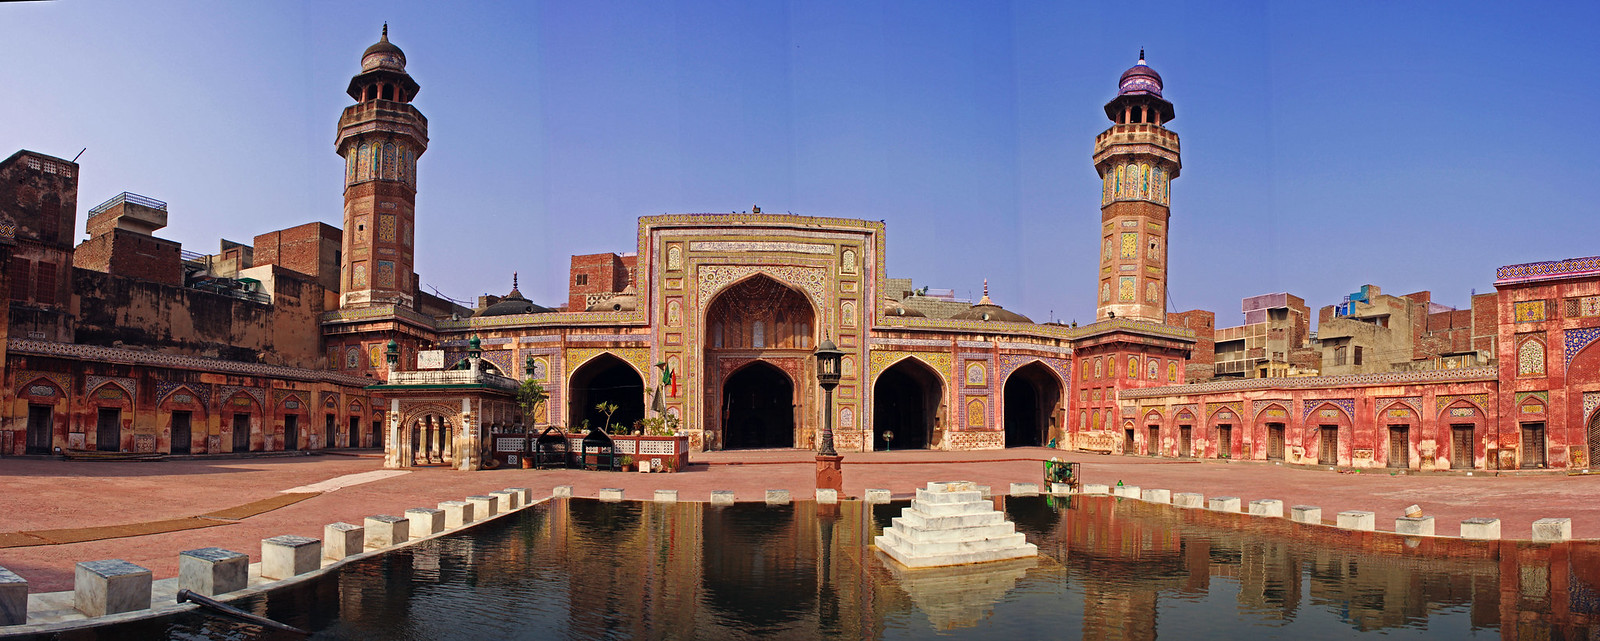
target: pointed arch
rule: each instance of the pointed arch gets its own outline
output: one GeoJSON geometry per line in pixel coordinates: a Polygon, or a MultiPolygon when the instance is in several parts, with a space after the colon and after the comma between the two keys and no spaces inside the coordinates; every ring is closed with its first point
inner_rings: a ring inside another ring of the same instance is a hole
{"type": "Polygon", "coordinates": [[[921,358],[906,354],[881,370],[871,382],[873,419],[871,424],[873,449],[919,449],[933,447],[939,443],[946,424],[945,399],[949,391],[949,384],[937,368],[921,358]],[[893,440],[885,441],[883,431],[894,432],[893,440]]]}

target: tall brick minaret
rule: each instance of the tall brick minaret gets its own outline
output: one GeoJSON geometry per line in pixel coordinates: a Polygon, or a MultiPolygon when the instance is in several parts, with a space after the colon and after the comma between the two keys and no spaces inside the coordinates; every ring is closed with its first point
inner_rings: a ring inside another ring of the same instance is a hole
{"type": "Polygon", "coordinates": [[[364,51],[361,72],[353,77],[346,92],[358,103],[345,108],[339,120],[336,149],[346,162],[343,248],[341,270],[341,307],[379,305],[412,306],[414,295],[414,206],[416,190],[416,159],[425,152],[428,143],[426,118],[411,103],[420,87],[407,73],[405,54],[388,40],[386,24],[380,41],[364,51]]]}
{"type": "Polygon", "coordinates": [[[1121,75],[1118,95],[1105,106],[1105,113],[1115,123],[1096,138],[1093,160],[1102,181],[1102,236],[1097,295],[1097,321],[1114,317],[1165,323],[1170,182],[1180,174],[1179,137],[1164,126],[1175,117],[1173,105],[1162,97],[1162,78],[1146,64],[1142,49],[1138,63],[1121,75]]]}

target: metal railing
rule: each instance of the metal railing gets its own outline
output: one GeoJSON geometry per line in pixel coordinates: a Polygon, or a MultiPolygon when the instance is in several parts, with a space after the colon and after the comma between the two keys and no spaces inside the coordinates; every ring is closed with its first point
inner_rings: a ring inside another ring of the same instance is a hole
{"type": "Polygon", "coordinates": [[[102,213],[119,204],[126,202],[163,211],[167,210],[167,203],[155,199],[125,191],[112,197],[106,201],[89,210],[90,216],[102,213]]]}

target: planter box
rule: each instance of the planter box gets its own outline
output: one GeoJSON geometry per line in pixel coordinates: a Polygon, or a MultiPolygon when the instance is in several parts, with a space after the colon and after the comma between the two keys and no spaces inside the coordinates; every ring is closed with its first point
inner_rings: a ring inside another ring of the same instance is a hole
{"type": "Polygon", "coordinates": [[[656,460],[662,460],[662,469],[680,471],[686,469],[688,462],[688,436],[656,436],[612,435],[618,455],[631,456],[638,467],[649,464],[656,460]]]}

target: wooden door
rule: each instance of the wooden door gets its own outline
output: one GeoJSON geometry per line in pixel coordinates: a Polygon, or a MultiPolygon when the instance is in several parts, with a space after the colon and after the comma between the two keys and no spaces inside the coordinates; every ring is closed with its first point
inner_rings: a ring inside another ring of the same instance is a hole
{"type": "Polygon", "coordinates": [[[1389,429],[1390,440],[1387,467],[1404,469],[1409,467],[1409,426],[1391,425],[1389,429]]]}
{"type": "Polygon", "coordinates": [[[1268,431],[1268,445],[1267,458],[1270,460],[1283,460],[1285,457],[1285,428],[1283,424],[1277,423],[1270,423],[1267,425],[1268,431]]]}
{"type": "Polygon", "coordinates": [[[1219,425],[1217,429],[1217,456],[1224,459],[1231,458],[1232,446],[1231,429],[1231,425],[1219,425]]]}
{"type": "Polygon", "coordinates": [[[1475,437],[1473,425],[1452,425],[1451,430],[1452,437],[1451,460],[1451,469],[1472,469],[1474,462],[1475,437]]]}
{"type": "Polygon", "coordinates": [[[300,449],[300,442],[298,430],[298,415],[291,414],[284,417],[285,423],[284,432],[285,436],[284,449],[286,451],[300,449]]]}
{"type": "Polygon", "coordinates": [[[232,450],[235,452],[248,452],[250,449],[251,437],[250,414],[246,413],[235,413],[233,416],[233,429],[232,450]]]}
{"type": "Polygon", "coordinates": [[[1522,444],[1523,450],[1521,467],[1525,469],[1544,468],[1546,463],[1545,447],[1544,422],[1538,423],[1528,423],[1522,425],[1522,444]]]}
{"type": "Polygon", "coordinates": [[[348,433],[346,437],[349,441],[346,445],[350,447],[361,447],[359,436],[360,424],[360,417],[353,416],[348,419],[348,433]]]}
{"type": "Polygon", "coordinates": [[[29,454],[51,454],[53,443],[53,407],[48,405],[30,404],[26,432],[26,447],[25,452],[29,454]]]}
{"type": "Polygon", "coordinates": [[[121,450],[120,441],[120,420],[121,410],[117,408],[99,408],[97,417],[96,450],[115,452],[121,450]]]}
{"type": "Polygon", "coordinates": [[[1324,465],[1337,465],[1339,441],[1338,429],[1336,425],[1322,425],[1319,429],[1319,440],[1318,463],[1324,465]]]}
{"type": "Polygon", "coordinates": [[[1152,425],[1148,427],[1148,434],[1147,453],[1152,456],[1161,456],[1161,439],[1159,426],[1152,425]]]}
{"type": "Polygon", "coordinates": [[[381,419],[372,421],[372,432],[371,447],[380,448],[384,448],[384,433],[381,419]]]}
{"type": "Polygon", "coordinates": [[[1185,457],[1193,457],[1192,446],[1192,427],[1188,425],[1184,425],[1179,427],[1180,431],[1179,455],[1185,457]]]}
{"type": "Polygon", "coordinates": [[[192,433],[191,428],[192,414],[188,411],[174,411],[172,417],[172,422],[170,450],[172,454],[189,454],[191,450],[192,433]]]}
{"type": "Polygon", "coordinates": [[[332,414],[325,414],[325,439],[323,445],[324,448],[332,448],[338,446],[337,437],[337,422],[336,415],[332,414]]]}
{"type": "Polygon", "coordinates": [[[1125,431],[1124,454],[1133,454],[1137,453],[1134,430],[1128,427],[1125,431]]]}

